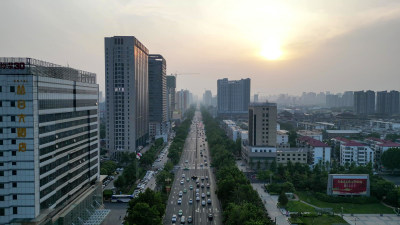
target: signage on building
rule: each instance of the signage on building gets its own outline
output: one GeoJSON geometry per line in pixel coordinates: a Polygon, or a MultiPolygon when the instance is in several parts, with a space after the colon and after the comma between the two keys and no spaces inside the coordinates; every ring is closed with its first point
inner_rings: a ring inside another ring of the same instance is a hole
{"type": "Polygon", "coordinates": [[[20,70],[24,70],[25,68],[25,63],[21,62],[0,62],[0,69],[7,69],[20,70]]]}
{"type": "Polygon", "coordinates": [[[370,183],[368,174],[330,174],[328,178],[328,182],[327,193],[329,195],[365,195],[369,196],[370,192],[370,183]]]}

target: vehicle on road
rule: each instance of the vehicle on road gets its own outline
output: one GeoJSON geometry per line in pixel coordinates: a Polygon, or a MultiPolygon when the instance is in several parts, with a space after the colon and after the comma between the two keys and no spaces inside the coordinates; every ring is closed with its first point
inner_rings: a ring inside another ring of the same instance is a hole
{"type": "Polygon", "coordinates": [[[183,193],[181,190],[179,193],[179,197],[182,197],[183,193]]]}
{"type": "Polygon", "coordinates": [[[182,199],[180,197],[177,202],[179,205],[182,203],[182,199]]]}
{"type": "Polygon", "coordinates": [[[184,180],[181,180],[180,183],[182,186],[184,184],[184,180]]]}
{"type": "Polygon", "coordinates": [[[183,191],[183,193],[187,193],[187,189],[185,188],[183,191]]]}
{"type": "Polygon", "coordinates": [[[200,201],[200,197],[197,196],[196,199],[196,201],[200,201]]]}
{"type": "Polygon", "coordinates": [[[205,200],[202,200],[201,204],[203,205],[201,206],[205,206],[206,205],[205,200]]]}
{"type": "Polygon", "coordinates": [[[174,214],[173,213],[172,219],[172,223],[175,223],[177,220],[177,216],[174,214]]]}
{"type": "Polygon", "coordinates": [[[202,182],[201,187],[202,188],[204,188],[204,184],[202,182]]]}
{"type": "Polygon", "coordinates": [[[192,216],[189,216],[187,221],[189,222],[187,223],[192,223],[193,221],[192,216]]]}
{"type": "Polygon", "coordinates": [[[193,202],[193,200],[191,199],[189,199],[189,204],[192,204],[193,202]]]}
{"type": "Polygon", "coordinates": [[[189,189],[190,187],[190,190],[193,190],[193,185],[190,185],[189,189]]]}
{"type": "Polygon", "coordinates": [[[208,216],[208,218],[211,222],[213,219],[213,214],[210,213],[208,216]]]}
{"type": "Polygon", "coordinates": [[[126,203],[130,201],[132,198],[133,200],[133,195],[112,195],[111,198],[111,202],[119,202],[126,203]]]}
{"type": "Polygon", "coordinates": [[[182,216],[183,215],[183,211],[181,210],[179,210],[178,213],[179,216],[182,216]]]}
{"type": "Polygon", "coordinates": [[[188,182],[191,180],[188,178],[185,180],[188,182]]]}
{"type": "Polygon", "coordinates": [[[182,216],[181,219],[181,224],[185,224],[185,216],[182,216]]]}
{"type": "Polygon", "coordinates": [[[210,196],[210,192],[207,192],[207,196],[210,196]]]}
{"type": "Polygon", "coordinates": [[[209,179],[207,175],[205,178],[207,181],[209,179]]]}
{"type": "Polygon", "coordinates": [[[202,193],[201,196],[203,198],[205,198],[205,193],[202,193]]]}
{"type": "Polygon", "coordinates": [[[207,184],[207,189],[211,188],[210,187],[210,184],[208,182],[207,184]]]}
{"type": "Polygon", "coordinates": [[[208,199],[207,202],[207,204],[211,205],[212,202],[211,199],[208,199]]]}

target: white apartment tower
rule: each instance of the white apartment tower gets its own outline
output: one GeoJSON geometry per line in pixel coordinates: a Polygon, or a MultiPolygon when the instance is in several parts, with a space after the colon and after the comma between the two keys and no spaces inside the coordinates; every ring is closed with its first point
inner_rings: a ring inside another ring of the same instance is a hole
{"type": "Polygon", "coordinates": [[[148,99],[149,95],[148,84],[148,49],[138,40],[132,36],[116,36],[105,38],[105,66],[106,88],[106,109],[107,107],[106,126],[107,131],[106,144],[107,148],[114,157],[120,152],[124,151],[133,152],[140,146],[145,146],[148,142],[149,130],[149,106],[148,99]]]}

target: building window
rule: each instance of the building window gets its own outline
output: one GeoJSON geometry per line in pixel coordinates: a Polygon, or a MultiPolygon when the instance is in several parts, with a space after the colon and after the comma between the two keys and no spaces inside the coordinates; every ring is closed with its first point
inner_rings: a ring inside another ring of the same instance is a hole
{"type": "Polygon", "coordinates": [[[0,183],[0,189],[4,189],[4,183],[0,183]]]}
{"type": "Polygon", "coordinates": [[[3,128],[0,128],[0,134],[4,133],[3,132],[3,128]]]}
{"type": "Polygon", "coordinates": [[[5,208],[0,208],[0,216],[5,216],[5,208]]]}
{"type": "Polygon", "coordinates": [[[13,207],[13,214],[18,214],[18,207],[13,207]]]}
{"type": "Polygon", "coordinates": [[[15,116],[11,116],[11,122],[15,122],[15,116]]]}
{"type": "Polygon", "coordinates": [[[0,145],[3,145],[3,140],[0,140],[0,145]]]}
{"type": "Polygon", "coordinates": [[[14,138],[11,142],[13,142],[11,143],[15,145],[16,144],[16,140],[14,138]]]}
{"type": "Polygon", "coordinates": [[[15,107],[15,101],[11,101],[10,104],[11,107],[15,107]]]}
{"type": "Polygon", "coordinates": [[[0,116],[0,122],[3,122],[3,118],[4,117],[0,116]]]}
{"type": "Polygon", "coordinates": [[[4,176],[4,171],[0,171],[0,176],[4,176]]]}
{"type": "Polygon", "coordinates": [[[17,162],[12,162],[13,167],[14,166],[17,165],[17,162]]]}
{"type": "Polygon", "coordinates": [[[17,195],[13,195],[13,200],[17,200],[17,195]]]}
{"type": "Polygon", "coordinates": [[[0,196],[0,201],[4,201],[4,196],[0,196]]]}
{"type": "Polygon", "coordinates": [[[17,170],[12,170],[12,175],[17,175],[17,170]]]}
{"type": "Polygon", "coordinates": [[[12,156],[16,156],[16,151],[12,151],[12,156]]]}
{"type": "Polygon", "coordinates": [[[16,188],[17,186],[17,182],[13,182],[12,185],[13,188],[16,188]]]}
{"type": "Polygon", "coordinates": [[[2,101],[0,101],[0,107],[2,107],[2,101]]]}
{"type": "Polygon", "coordinates": [[[15,86],[10,86],[10,92],[15,92],[15,86]]]}
{"type": "Polygon", "coordinates": [[[16,128],[11,128],[11,133],[16,133],[16,128]]]}

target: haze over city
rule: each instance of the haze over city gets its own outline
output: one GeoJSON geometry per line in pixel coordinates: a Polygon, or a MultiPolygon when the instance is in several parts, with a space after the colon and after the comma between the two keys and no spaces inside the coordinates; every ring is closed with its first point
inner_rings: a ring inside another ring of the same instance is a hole
{"type": "Polygon", "coordinates": [[[167,60],[167,73],[200,73],[196,75],[178,76],[177,89],[188,89],[200,96],[206,87],[216,94],[216,80],[225,77],[232,79],[252,78],[251,93],[277,94],[281,93],[300,94],[304,91],[321,91],[342,92],[348,90],[383,90],[398,89],[400,48],[398,42],[400,35],[400,1],[369,1],[365,0],[353,1],[218,1],[209,0],[197,1],[131,1],[127,0],[111,1],[88,0],[56,1],[51,0],[35,1],[21,1],[2,1],[0,12],[3,27],[0,39],[2,56],[22,56],[33,57],[97,73],[100,90],[104,90],[104,37],[118,35],[133,35],[143,42],[153,53],[162,54],[167,60]]]}

